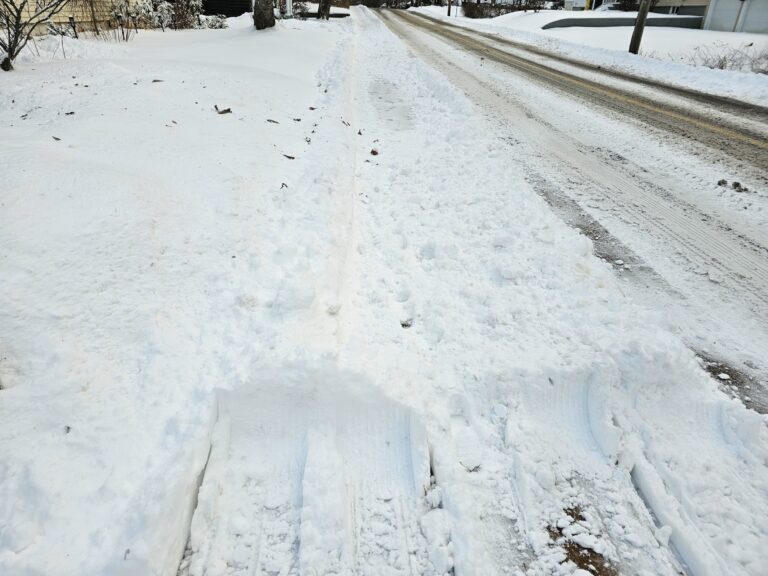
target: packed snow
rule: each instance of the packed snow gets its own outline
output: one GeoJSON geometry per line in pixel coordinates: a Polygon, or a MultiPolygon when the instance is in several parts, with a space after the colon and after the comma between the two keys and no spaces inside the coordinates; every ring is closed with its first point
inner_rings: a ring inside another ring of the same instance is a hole
{"type": "Polygon", "coordinates": [[[722,393],[681,339],[662,328],[656,314],[626,295],[610,264],[595,258],[590,240],[561,221],[535,192],[492,125],[464,93],[406,49],[370,10],[357,7],[349,18],[327,22],[280,21],[275,29],[256,33],[247,16],[229,21],[230,29],[141,33],[126,45],[84,43],[61,57],[27,56],[12,74],[0,74],[0,145],[4,160],[0,226],[0,573],[15,576],[317,574],[581,575],[591,572],[578,554],[619,574],[760,576],[768,560],[768,420],[722,393]]]}

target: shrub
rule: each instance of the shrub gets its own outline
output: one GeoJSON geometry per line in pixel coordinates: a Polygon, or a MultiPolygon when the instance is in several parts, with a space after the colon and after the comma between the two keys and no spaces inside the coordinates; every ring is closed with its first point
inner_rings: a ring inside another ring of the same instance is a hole
{"type": "Polygon", "coordinates": [[[66,6],[66,0],[38,0],[33,4],[26,0],[0,0],[0,69],[8,71],[13,69],[12,62],[26,45],[38,25],[46,24],[66,6]]]}
{"type": "Polygon", "coordinates": [[[197,28],[200,24],[200,15],[202,11],[202,0],[176,0],[173,7],[173,24],[174,28],[179,29],[197,28]]]}
{"type": "Polygon", "coordinates": [[[213,15],[209,16],[201,16],[201,27],[211,29],[226,29],[227,25],[226,16],[222,15],[213,15]]]}
{"type": "Polygon", "coordinates": [[[152,21],[155,28],[160,28],[164,31],[173,24],[174,16],[174,6],[165,0],[156,4],[156,9],[153,15],[152,21]]]}
{"type": "Polygon", "coordinates": [[[309,11],[309,8],[307,3],[303,1],[294,1],[293,4],[293,8],[294,16],[301,18],[305,18],[309,11]]]}
{"type": "Polygon", "coordinates": [[[760,50],[750,43],[735,47],[720,43],[707,46],[698,46],[690,57],[690,63],[695,66],[702,66],[714,69],[743,71],[764,74],[768,74],[768,47],[760,50]]]}

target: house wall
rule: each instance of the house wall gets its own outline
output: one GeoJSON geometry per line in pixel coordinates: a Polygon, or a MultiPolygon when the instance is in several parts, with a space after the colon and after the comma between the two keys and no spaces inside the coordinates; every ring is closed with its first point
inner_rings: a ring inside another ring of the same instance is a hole
{"type": "Polygon", "coordinates": [[[661,0],[650,10],[655,13],[700,16],[704,17],[710,0],[661,0]]]}
{"type": "MultiPolygon", "coordinates": [[[[78,31],[92,30],[94,28],[93,23],[95,18],[97,26],[101,29],[108,29],[110,20],[113,20],[114,9],[112,0],[70,0],[59,13],[51,19],[51,23],[62,25],[69,25],[69,17],[73,15],[76,25],[78,31]]],[[[47,25],[38,25],[35,30],[35,35],[43,35],[48,33],[47,25]]],[[[34,0],[29,1],[28,13],[34,13],[34,0]]]]}
{"type": "Polygon", "coordinates": [[[78,30],[88,30],[93,28],[92,23],[94,16],[99,26],[106,26],[107,21],[111,19],[114,11],[111,0],[70,0],[69,4],[52,20],[57,23],[67,23],[70,15],[74,16],[78,30]]]}
{"type": "Polygon", "coordinates": [[[768,0],[716,0],[712,0],[704,22],[704,28],[715,30],[763,33],[768,33],[768,0]]]}
{"type": "MultiPolygon", "coordinates": [[[[691,16],[704,16],[710,0],[660,0],[649,10],[652,12],[662,14],[675,14],[691,16]]],[[[592,10],[603,4],[609,5],[615,3],[614,0],[606,0],[602,2],[599,0],[594,0],[592,10]]]]}

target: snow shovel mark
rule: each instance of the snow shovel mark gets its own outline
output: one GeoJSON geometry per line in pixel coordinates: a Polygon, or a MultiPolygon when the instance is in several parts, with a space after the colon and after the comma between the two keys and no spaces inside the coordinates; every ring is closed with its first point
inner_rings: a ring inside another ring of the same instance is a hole
{"type": "Polygon", "coordinates": [[[270,509],[269,504],[265,504],[262,509],[262,520],[257,544],[253,549],[253,554],[250,564],[253,575],[294,574],[298,572],[299,566],[299,552],[300,546],[297,508],[290,503],[286,503],[270,509]]]}
{"type": "Polygon", "coordinates": [[[427,573],[427,556],[426,543],[419,527],[416,511],[419,507],[416,501],[382,490],[377,494],[366,490],[355,494],[352,500],[352,511],[351,515],[354,540],[354,574],[386,574],[392,576],[420,576],[427,573]]]}
{"type": "Polygon", "coordinates": [[[416,576],[430,573],[426,544],[419,530],[419,514],[424,511],[423,486],[429,482],[425,432],[409,409],[369,390],[365,395],[335,388],[331,382],[325,386],[260,387],[257,392],[223,393],[220,401],[222,427],[213,446],[219,456],[212,462],[202,486],[187,563],[189,575],[219,574],[259,576],[290,576],[301,573],[348,573],[380,573],[395,576],[416,576]]]}

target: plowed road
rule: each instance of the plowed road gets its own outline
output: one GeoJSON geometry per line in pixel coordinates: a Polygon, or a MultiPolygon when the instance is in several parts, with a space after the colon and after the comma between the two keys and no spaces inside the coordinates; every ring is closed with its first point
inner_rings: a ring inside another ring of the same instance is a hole
{"type": "Polygon", "coordinates": [[[668,311],[669,323],[696,350],[739,371],[750,387],[739,392],[747,404],[764,410],[766,397],[761,393],[767,372],[763,363],[768,344],[768,230],[733,193],[720,195],[716,183],[721,178],[750,184],[761,195],[768,185],[768,109],[664,86],[580,63],[490,34],[478,32],[405,11],[379,11],[379,16],[412,50],[471,97],[498,129],[498,137],[515,142],[520,153],[509,161],[527,164],[530,183],[566,221],[581,228],[594,242],[596,253],[615,264],[618,272],[631,279],[638,298],[646,298],[655,307],[668,311]]]}

